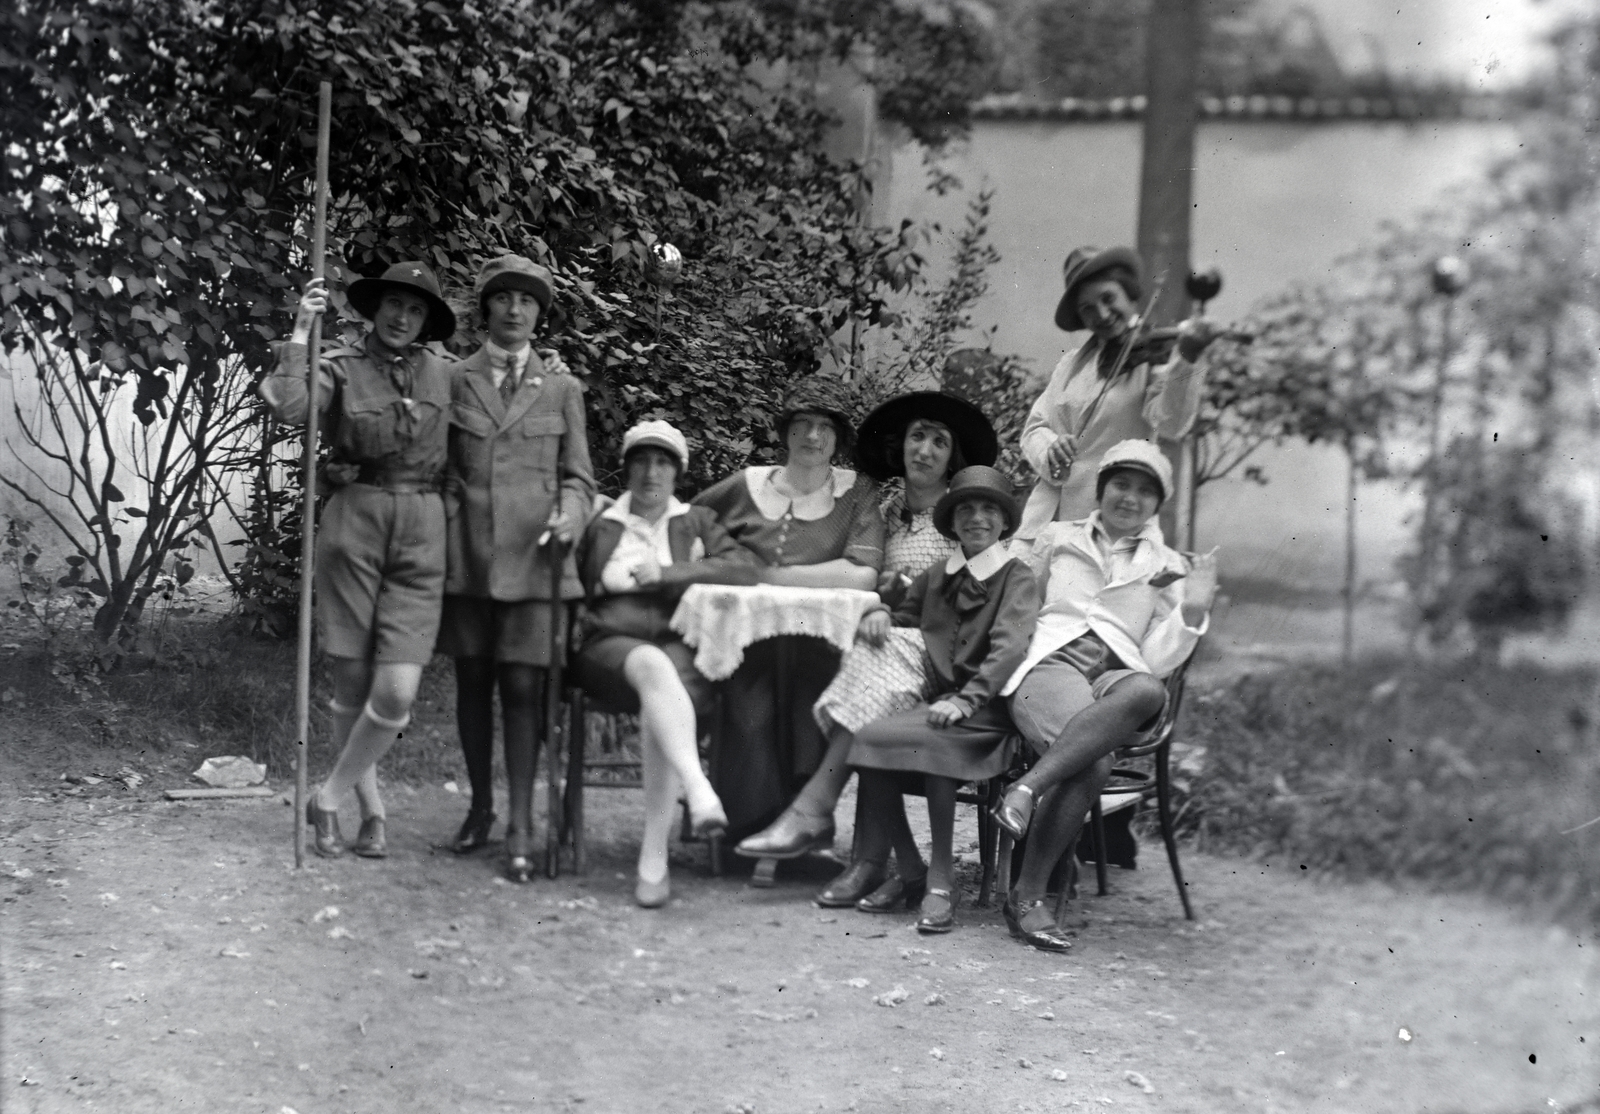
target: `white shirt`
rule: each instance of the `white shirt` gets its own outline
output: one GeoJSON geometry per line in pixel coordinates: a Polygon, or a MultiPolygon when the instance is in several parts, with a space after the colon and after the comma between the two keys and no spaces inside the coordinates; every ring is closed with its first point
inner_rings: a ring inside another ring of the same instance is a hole
{"type": "MultiPolygon", "coordinates": [[[[639,586],[631,572],[637,565],[653,563],[659,566],[668,566],[673,563],[668,528],[671,519],[689,512],[690,506],[670,496],[667,509],[654,523],[631,512],[631,492],[624,492],[600,517],[621,523],[623,531],[602,572],[601,583],[607,592],[614,594],[638,591],[639,586]]],[[[689,559],[695,560],[704,555],[703,543],[696,538],[689,559]]]]}
{"type": "Polygon", "coordinates": [[[1093,630],[1128,668],[1164,677],[1185,660],[1209,625],[1209,615],[1198,628],[1189,627],[1183,620],[1181,579],[1156,588],[1150,580],[1188,572],[1182,556],[1165,545],[1158,523],[1152,518],[1137,535],[1118,543],[1105,536],[1097,510],[1084,520],[1049,523],[1042,527],[1029,557],[1044,600],[1026,658],[1001,691],[1011,695],[1034,665],[1058,649],[1093,630]]]}
{"type": "Polygon", "coordinates": [[[504,350],[491,341],[486,341],[485,346],[490,359],[491,375],[495,388],[499,390],[507,374],[514,370],[516,378],[519,383],[524,375],[533,350],[531,345],[526,345],[519,351],[514,353],[504,350]]]}
{"type": "Polygon", "coordinates": [[[964,567],[968,569],[973,577],[980,582],[988,580],[1001,570],[1011,559],[1004,542],[996,542],[968,561],[963,551],[959,548],[946,560],[945,569],[947,576],[953,576],[964,567]]]}

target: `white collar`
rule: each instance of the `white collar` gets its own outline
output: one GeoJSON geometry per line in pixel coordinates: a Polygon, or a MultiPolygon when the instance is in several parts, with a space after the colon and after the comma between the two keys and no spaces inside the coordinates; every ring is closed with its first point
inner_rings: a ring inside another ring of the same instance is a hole
{"type": "Polygon", "coordinates": [[[850,491],[856,481],[856,473],[851,470],[834,467],[830,468],[831,483],[826,483],[813,492],[790,499],[777,490],[773,483],[781,466],[753,466],[745,470],[744,476],[749,494],[763,516],[770,520],[777,520],[788,514],[801,521],[814,521],[825,517],[832,512],[835,500],[850,491]]]}
{"type": "MultiPolygon", "coordinates": [[[[631,491],[625,491],[600,515],[603,518],[618,522],[625,527],[634,522],[644,522],[645,520],[631,511],[631,491]]],[[[688,513],[690,509],[689,505],[682,502],[674,496],[669,496],[668,508],[660,522],[688,513]]]]}
{"type": "MultiPolygon", "coordinates": [[[[1152,515],[1137,533],[1125,536],[1134,539],[1135,543],[1149,541],[1158,547],[1164,545],[1164,536],[1160,528],[1158,515],[1152,515]]],[[[1114,546],[1119,539],[1113,540],[1103,524],[1100,512],[1097,507],[1084,521],[1089,540],[1093,541],[1097,530],[1114,546]]]]}
{"type": "Polygon", "coordinates": [[[504,361],[511,366],[521,367],[526,364],[532,351],[531,343],[523,346],[518,352],[511,352],[500,347],[491,340],[485,340],[484,346],[492,364],[496,360],[504,361]]]}
{"type": "Polygon", "coordinates": [[[1004,542],[995,542],[969,561],[962,550],[958,548],[948,559],[945,566],[946,576],[953,576],[964,567],[968,568],[974,578],[980,581],[987,581],[1002,569],[1010,559],[1004,542]]]}

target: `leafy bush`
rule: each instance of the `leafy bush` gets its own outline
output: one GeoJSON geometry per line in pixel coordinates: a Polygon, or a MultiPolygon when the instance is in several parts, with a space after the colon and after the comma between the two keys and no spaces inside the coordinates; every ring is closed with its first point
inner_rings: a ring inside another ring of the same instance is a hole
{"type": "Polygon", "coordinates": [[[1595,739],[1600,683],[1592,672],[1537,671],[1531,668],[1466,670],[1371,661],[1350,671],[1311,665],[1243,679],[1207,694],[1191,689],[1177,738],[1190,745],[1174,750],[1180,826],[1206,848],[1281,857],[1343,876],[1419,880],[1445,888],[1486,891],[1573,919],[1600,920],[1600,824],[1581,828],[1600,811],[1600,752],[1595,739]]]}

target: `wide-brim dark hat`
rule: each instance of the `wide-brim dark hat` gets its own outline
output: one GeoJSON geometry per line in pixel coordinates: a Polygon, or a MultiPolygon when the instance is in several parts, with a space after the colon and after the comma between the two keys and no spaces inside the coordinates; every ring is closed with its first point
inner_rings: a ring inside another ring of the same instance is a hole
{"type": "Polygon", "coordinates": [[[803,378],[793,386],[784,398],[776,426],[780,438],[784,437],[790,423],[796,415],[803,413],[821,414],[829,418],[837,428],[840,452],[849,449],[847,442],[854,437],[855,420],[852,414],[854,400],[845,384],[836,378],[815,374],[803,378]]]}
{"type": "Polygon", "coordinates": [[[1115,247],[1103,250],[1092,247],[1080,247],[1069,253],[1063,265],[1064,291],[1056,309],[1054,319],[1057,326],[1066,331],[1078,331],[1086,327],[1078,313],[1076,303],[1076,289],[1086,281],[1113,267],[1126,268],[1134,277],[1135,289],[1129,291],[1130,298],[1136,302],[1141,299],[1144,280],[1144,266],[1137,252],[1127,247],[1115,247]]]}
{"type": "Polygon", "coordinates": [[[879,405],[863,421],[856,434],[856,456],[859,469],[873,479],[881,481],[905,474],[904,453],[895,449],[910,424],[919,419],[937,422],[950,430],[958,445],[962,459],[968,465],[993,465],[998,456],[998,438],[987,417],[974,405],[953,395],[935,391],[922,391],[900,395],[879,405]]]}
{"type": "Polygon", "coordinates": [[[422,298],[428,306],[428,318],[417,341],[424,342],[448,340],[456,330],[455,315],[442,296],[439,283],[430,268],[422,261],[405,261],[391,265],[380,277],[359,279],[349,287],[348,298],[353,308],[369,320],[373,320],[386,289],[397,288],[422,298]]]}
{"type": "Polygon", "coordinates": [[[952,478],[949,488],[935,506],[932,517],[935,528],[945,537],[956,540],[952,523],[955,507],[965,499],[979,494],[1001,506],[1007,516],[1007,525],[1001,536],[1002,540],[1011,536],[1019,525],[1020,511],[1012,491],[1012,480],[1004,473],[992,467],[977,465],[964,468],[952,478]]]}

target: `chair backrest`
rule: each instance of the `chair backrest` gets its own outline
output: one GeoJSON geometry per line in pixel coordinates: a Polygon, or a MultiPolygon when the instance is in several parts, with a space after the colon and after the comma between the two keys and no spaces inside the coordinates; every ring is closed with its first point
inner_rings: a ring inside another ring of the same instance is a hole
{"type": "Polygon", "coordinates": [[[1132,742],[1118,749],[1118,757],[1139,757],[1154,753],[1169,741],[1174,731],[1185,687],[1187,670],[1194,657],[1194,650],[1165,681],[1166,699],[1155,725],[1132,742]]]}

